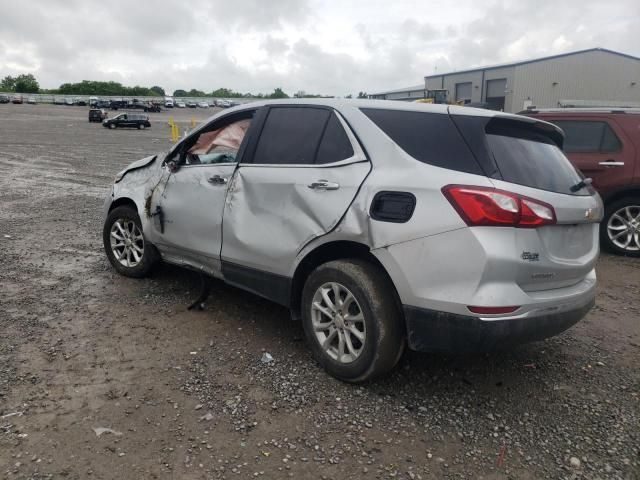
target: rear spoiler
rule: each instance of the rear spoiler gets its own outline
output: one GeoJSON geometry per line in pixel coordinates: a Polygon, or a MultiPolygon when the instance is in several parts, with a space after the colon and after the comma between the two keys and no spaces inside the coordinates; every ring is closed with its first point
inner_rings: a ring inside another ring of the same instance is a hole
{"type": "Polygon", "coordinates": [[[490,134],[505,135],[539,141],[553,142],[557,146],[562,149],[565,137],[564,132],[557,126],[551,123],[530,117],[519,116],[495,115],[487,123],[485,127],[485,133],[490,134]]]}

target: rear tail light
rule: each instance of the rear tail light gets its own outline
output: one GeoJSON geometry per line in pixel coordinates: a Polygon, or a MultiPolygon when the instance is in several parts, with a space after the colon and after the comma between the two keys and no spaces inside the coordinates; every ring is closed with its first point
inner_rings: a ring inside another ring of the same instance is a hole
{"type": "Polygon", "coordinates": [[[523,228],[533,228],[556,223],[555,211],[552,206],[546,203],[506,191],[492,188],[460,185],[449,185],[442,188],[442,192],[466,223],[470,226],[507,226],[523,228]]]}

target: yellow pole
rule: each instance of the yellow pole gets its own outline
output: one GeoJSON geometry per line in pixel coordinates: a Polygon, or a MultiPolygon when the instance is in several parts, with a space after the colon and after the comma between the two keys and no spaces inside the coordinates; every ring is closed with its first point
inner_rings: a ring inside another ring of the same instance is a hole
{"type": "Polygon", "coordinates": [[[191,128],[195,128],[196,124],[195,118],[193,117],[192,116],[191,123],[191,128]]]}

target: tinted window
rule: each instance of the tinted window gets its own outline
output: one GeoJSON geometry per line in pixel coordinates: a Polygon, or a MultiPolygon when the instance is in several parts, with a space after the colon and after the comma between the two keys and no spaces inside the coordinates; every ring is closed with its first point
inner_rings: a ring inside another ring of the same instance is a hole
{"type": "Polygon", "coordinates": [[[325,109],[306,107],[276,107],[270,109],[255,150],[253,163],[268,164],[313,164],[318,146],[326,124],[331,112],[325,109]]]}
{"type": "Polygon", "coordinates": [[[368,117],[399,146],[408,154],[419,161],[440,167],[477,174],[483,174],[478,164],[466,145],[452,121],[449,115],[395,110],[371,109],[361,109],[368,117]]]}
{"type": "MultiPolygon", "coordinates": [[[[556,144],[539,132],[533,131],[526,126],[516,126],[516,122],[498,122],[489,123],[486,129],[489,149],[498,167],[503,180],[509,182],[535,188],[559,193],[573,194],[569,188],[579,182],[581,177],[556,144]]],[[[574,194],[587,195],[591,193],[589,189],[582,189],[574,194]]]]}
{"type": "Polygon", "coordinates": [[[590,153],[619,151],[621,147],[621,142],[609,125],[605,122],[593,121],[580,121],[554,120],[553,122],[564,130],[566,137],[564,143],[564,151],[569,153],[574,152],[590,153]]]}
{"type": "Polygon", "coordinates": [[[326,126],[316,157],[315,163],[320,164],[330,163],[346,159],[352,157],[354,153],[352,146],[345,131],[335,113],[332,113],[326,126]]]}

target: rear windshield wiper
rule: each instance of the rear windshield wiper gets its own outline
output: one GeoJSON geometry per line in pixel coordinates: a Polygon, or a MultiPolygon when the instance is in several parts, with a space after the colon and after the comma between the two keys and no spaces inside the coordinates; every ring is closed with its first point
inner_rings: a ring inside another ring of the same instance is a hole
{"type": "Polygon", "coordinates": [[[576,192],[586,187],[592,183],[592,179],[590,178],[584,178],[584,179],[570,187],[570,191],[575,193],[576,192]]]}

